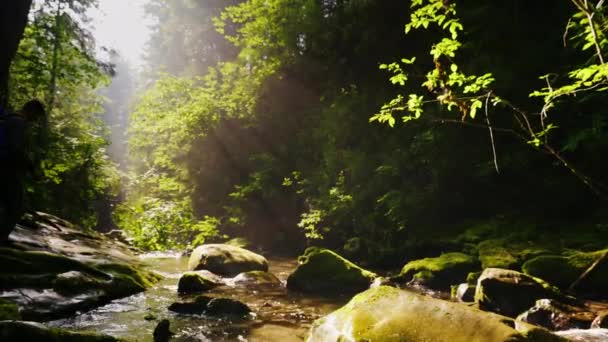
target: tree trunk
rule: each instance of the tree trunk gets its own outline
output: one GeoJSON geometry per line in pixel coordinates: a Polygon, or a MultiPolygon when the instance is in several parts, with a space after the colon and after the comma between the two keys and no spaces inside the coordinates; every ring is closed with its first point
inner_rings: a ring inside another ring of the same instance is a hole
{"type": "Polygon", "coordinates": [[[0,106],[5,107],[8,100],[8,83],[10,64],[16,52],[27,22],[29,12],[32,0],[1,0],[0,3],[0,106]]]}

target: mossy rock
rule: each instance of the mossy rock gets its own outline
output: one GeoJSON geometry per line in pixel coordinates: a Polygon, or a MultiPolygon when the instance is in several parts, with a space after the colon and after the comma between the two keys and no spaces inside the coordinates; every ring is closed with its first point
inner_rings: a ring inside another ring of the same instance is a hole
{"type": "Polygon", "coordinates": [[[327,249],[315,247],[309,247],[298,260],[299,264],[296,270],[287,278],[287,287],[292,290],[323,294],[348,293],[356,293],[367,289],[377,276],[377,275],[358,266],[334,252],[327,249]]]}
{"type": "Polygon", "coordinates": [[[103,288],[108,283],[86,274],[78,271],[72,271],[58,274],[53,281],[53,289],[57,292],[64,295],[73,295],[83,293],[93,289],[103,288]]]}
{"type": "Polygon", "coordinates": [[[14,303],[6,300],[0,299],[0,321],[9,320],[19,320],[21,319],[21,315],[19,312],[19,306],[14,303]]]}
{"type": "Polygon", "coordinates": [[[540,279],[532,277],[516,271],[496,268],[489,268],[484,270],[478,281],[475,294],[475,303],[483,310],[495,312],[510,317],[515,317],[534,305],[537,300],[548,298],[563,298],[558,289],[540,279]]]}
{"type": "Polygon", "coordinates": [[[201,272],[185,272],[180,278],[178,282],[178,293],[183,294],[202,292],[207,291],[220,285],[221,285],[221,282],[209,272],[211,276],[201,272]]]}
{"type": "Polygon", "coordinates": [[[512,251],[512,250],[505,247],[505,241],[501,239],[493,239],[481,242],[478,246],[479,259],[482,269],[491,268],[507,268],[505,269],[515,268],[519,261],[517,256],[512,251]]]}
{"type": "Polygon", "coordinates": [[[157,283],[162,277],[155,273],[136,268],[130,265],[122,263],[105,263],[97,265],[98,269],[111,275],[111,282],[110,282],[104,286],[104,290],[112,299],[119,298],[135,294],[141,292],[157,283]]]}
{"type": "Polygon", "coordinates": [[[518,324],[511,319],[498,315],[484,312],[464,305],[432,298],[386,286],[380,286],[366,291],[356,296],[342,308],[314,322],[308,338],[308,342],[345,341],[400,341],[467,342],[501,342],[536,341],[540,342],[567,341],[543,329],[524,324],[518,324]]]}
{"type": "Polygon", "coordinates": [[[230,276],[235,276],[243,272],[258,270],[261,271],[268,271],[268,261],[262,256],[245,249],[239,247],[223,244],[207,244],[197,247],[191,254],[188,265],[189,270],[207,270],[219,275],[230,276]]]}
{"type": "Polygon", "coordinates": [[[111,336],[94,333],[78,332],[73,332],[61,329],[53,328],[48,328],[39,323],[16,321],[0,321],[0,341],[34,341],[57,342],[113,342],[122,341],[111,336]]]}
{"type": "MultiPolygon", "coordinates": [[[[604,255],[608,250],[601,250],[593,252],[571,252],[568,256],[552,255],[540,256],[527,261],[522,267],[523,272],[530,275],[544,279],[557,286],[562,289],[566,289],[576,281],[593,263],[604,255]]],[[[579,283],[575,289],[578,292],[588,295],[601,295],[606,296],[605,292],[608,287],[608,259],[603,260],[579,283]]]]}
{"type": "Polygon", "coordinates": [[[464,281],[469,273],[478,269],[479,266],[477,260],[472,256],[462,253],[455,252],[453,253],[446,253],[434,258],[428,258],[411,261],[402,268],[401,272],[396,278],[396,280],[412,282],[438,289],[449,289],[450,285],[458,284],[464,281]]]}

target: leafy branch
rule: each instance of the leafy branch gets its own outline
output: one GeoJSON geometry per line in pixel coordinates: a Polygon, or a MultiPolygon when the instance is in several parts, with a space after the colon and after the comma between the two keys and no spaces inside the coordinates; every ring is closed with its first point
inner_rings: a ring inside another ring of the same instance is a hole
{"type": "MultiPolygon", "coordinates": [[[[608,193],[608,189],[593,180],[577,168],[560,153],[550,142],[550,134],[559,127],[549,119],[549,111],[556,107],[558,99],[565,96],[575,96],[581,93],[600,92],[608,89],[608,68],[604,62],[603,51],[608,45],[606,34],[608,23],[604,15],[603,0],[594,4],[588,0],[572,0],[578,10],[574,15],[568,26],[569,31],[580,32],[572,39],[576,42],[583,41],[582,51],[595,47],[594,56],[598,61],[568,72],[569,83],[557,87],[551,84],[551,75],[546,75],[541,77],[547,84],[545,88],[531,92],[530,97],[539,97],[543,99],[543,105],[539,113],[532,113],[519,108],[497,95],[492,86],[495,80],[493,74],[472,75],[462,72],[456,60],[462,44],[459,40],[459,33],[465,29],[457,16],[456,5],[443,0],[416,0],[411,3],[412,11],[410,21],[405,27],[406,34],[410,34],[414,30],[423,30],[435,25],[445,35],[433,45],[430,51],[434,68],[427,72],[426,78],[421,84],[433,97],[428,101],[423,95],[411,93],[406,96],[399,95],[382,106],[379,112],[372,116],[369,120],[385,123],[392,127],[396,124],[395,115],[399,114],[404,122],[422,118],[425,111],[425,104],[438,103],[449,112],[456,111],[461,119],[447,118],[430,118],[434,122],[447,122],[487,129],[490,137],[495,169],[499,172],[495,142],[494,132],[509,133],[551,156],[566,168],[598,196],[608,193]],[[510,111],[515,123],[515,128],[493,126],[490,117],[490,107],[496,107],[500,105],[510,111]],[[484,122],[468,122],[476,119],[480,109],[486,113],[484,122]]],[[[408,80],[408,75],[400,63],[392,63],[379,66],[391,73],[390,82],[404,87],[408,80]]],[[[400,60],[404,66],[414,64],[416,57],[400,60]]]]}

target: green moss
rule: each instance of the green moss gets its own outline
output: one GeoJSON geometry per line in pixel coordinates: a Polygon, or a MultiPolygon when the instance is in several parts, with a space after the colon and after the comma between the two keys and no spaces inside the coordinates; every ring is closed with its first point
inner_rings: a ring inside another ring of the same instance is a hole
{"type": "Polygon", "coordinates": [[[495,222],[485,222],[479,223],[473,225],[468,228],[456,238],[457,241],[465,243],[477,243],[495,234],[498,229],[498,224],[495,222]]]}
{"type": "Polygon", "coordinates": [[[19,320],[21,319],[21,315],[19,312],[19,308],[16,304],[6,300],[0,299],[0,321],[7,320],[19,320]]]}
{"type": "Polygon", "coordinates": [[[121,277],[135,284],[143,289],[149,288],[159,281],[163,277],[155,273],[136,268],[130,265],[122,263],[105,263],[96,266],[100,270],[111,274],[115,277],[121,277]]]}
{"type": "MultiPolygon", "coordinates": [[[[386,286],[381,286],[364,292],[356,296],[347,304],[333,313],[314,322],[308,340],[312,342],[323,341],[411,341],[454,342],[481,342],[491,341],[495,342],[540,341],[566,341],[544,330],[544,340],[537,340],[526,335],[530,335],[529,327],[522,333],[515,329],[516,323],[511,319],[501,316],[483,312],[467,306],[428,297],[386,286]]],[[[542,332],[535,332],[540,336],[542,332]]]]}
{"type": "Polygon", "coordinates": [[[483,271],[478,271],[476,272],[469,272],[471,273],[467,274],[466,281],[468,284],[475,285],[482,272],[483,271]]]}
{"type": "Polygon", "coordinates": [[[361,291],[367,289],[377,275],[358,266],[334,252],[327,249],[315,247],[310,247],[305,252],[298,260],[300,264],[296,270],[288,277],[287,284],[288,288],[308,292],[338,292],[349,293],[361,291]]]}
{"type": "Polygon", "coordinates": [[[64,295],[73,295],[83,293],[91,289],[103,288],[108,282],[76,271],[59,274],[53,282],[53,289],[57,292],[64,295]]]}
{"type": "Polygon", "coordinates": [[[463,282],[466,278],[467,274],[478,269],[478,264],[474,257],[463,253],[445,253],[438,257],[421,259],[409,262],[402,269],[400,275],[395,279],[403,281],[412,281],[422,283],[428,286],[438,288],[449,288],[449,286],[463,282]]]}
{"type": "MultiPolygon", "coordinates": [[[[592,264],[606,253],[608,253],[608,249],[592,252],[588,252],[572,251],[565,255],[549,255],[536,257],[526,262],[522,267],[523,272],[530,275],[544,279],[560,288],[565,289],[574,283],[592,264]]],[[[608,261],[605,261],[597,265],[593,271],[581,282],[578,289],[582,291],[589,291],[593,293],[600,293],[608,287],[608,261]]]]}
{"type": "Polygon", "coordinates": [[[224,244],[204,244],[194,249],[189,259],[188,266],[188,270],[207,270],[216,274],[233,277],[243,272],[257,270],[268,271],[268,262],[263,256],[242,248],[224,244]]]}
{"type": "Polygon", "coordinates": [[[513,268],[517,265],[518,261],[517,257],[511,248],[506,248],[506,239],[493,239],[481,242],[478,246],[479,259],[483,269],[492,267],[499,268],[504,268],[508,269],[513,268]]]}

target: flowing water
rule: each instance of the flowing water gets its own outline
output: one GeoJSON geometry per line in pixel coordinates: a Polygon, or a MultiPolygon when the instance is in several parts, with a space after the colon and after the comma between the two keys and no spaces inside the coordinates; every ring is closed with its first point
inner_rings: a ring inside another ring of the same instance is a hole
{"type": "Polygon", "coordinates": [[[336,309],[345,303],[350,298],[323,298],[295,293],[287,291],[284,285],[287,277],[297,266],[297,262],[293,259],[269,258],[270,271],[282,281],[283,286],[265,287],[250,287],[226,285],[214,289],[204,294],[214,297],[227,297],[237,299],[248,305],[255,312],[249,319],[236,321],[207,317],[203,315],[185,315],[172,313],[166,309],[172,303],[178,301],[187,301],[189,297],[177,296],[177,282],[182,273],[186,271],[188,258],[170,254],[150,254],[141,256],[150,269],[166,277],[152,288],[142,293],[115,301],[98,309],[77,315],[71,318],[48,322],[52,326],[76,330],[94,331],[108,334],[131,341],[151,341],[154,328],[161,319],[168,318],[171,323],[171,330],[175,333],[173,341],[277,341],[286,342],[303,340],[312,322],[316,319],[336,309]]]}

